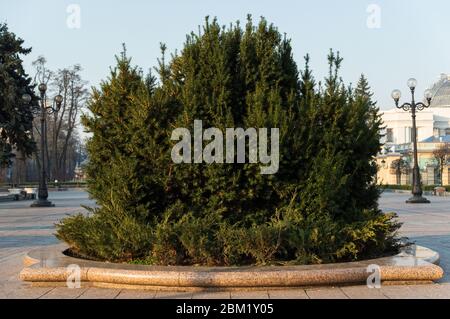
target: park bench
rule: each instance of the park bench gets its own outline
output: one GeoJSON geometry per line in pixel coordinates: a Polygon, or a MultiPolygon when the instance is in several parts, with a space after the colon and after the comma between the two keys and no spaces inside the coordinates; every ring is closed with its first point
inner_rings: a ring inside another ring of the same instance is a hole
{"type": "Polygon", "coordinates": [[[14,196],[14,200],[18,201],[18,200],[27,198],[26,197],[26,193],[23,189],[19,188],[10,188],[12,189],[8,189],[9,193],[14,196]]]}
{"type": "Polygon", "coordinates": [[[29,199],[36,199],[37,189],[38,188],[33,188],[27,187],[29,188],[24,188],[24,190],[26,193],[26,198],[29,199]]]}
{"type": "Polygon", "coordinates": [[[8,189],[9,194],[13,197],[14,200],[29,199],[34,199],[36,198],[37,190],[36,188],[10,188],[12,189],[8,189]]]}
{"type": "Polygon", "coordinates": [[[1,192],[0,195],[0,201],[8,201],[15,200],[15,196],[9,193],[5,193],[1,192]]]}

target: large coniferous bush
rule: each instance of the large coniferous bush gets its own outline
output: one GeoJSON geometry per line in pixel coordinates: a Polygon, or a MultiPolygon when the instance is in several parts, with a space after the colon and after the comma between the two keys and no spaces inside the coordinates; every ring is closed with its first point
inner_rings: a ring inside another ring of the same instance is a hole
{"type": "Polygon", "coordinates": [[[88,145],[90,159],[87,169],[89,177],[89,191],[99,204],[88,216],[79,215],[67,218],[57,225],[57,236],[69,244],[73,252],[90,258],[113,261],[129,261],[153,264],[191,264],[222,265],[284,262],[301,263],[317,263],[352,260],[377,256],[397,249],[398,243],[394,236],[399,225],[391,214],[385,215],[377,207],[379,194],[374,182],[376,171],[375,157],[381,146],[379,141],[381,122],[366,79],[362,76],[355,90],[345,86],[338,73],[342,59],[331,51],[328,58],[330,72],[323,85],[316,83],[309,68],[309,56],[303,71],[299,72],[293,59],[290,41],[263,19],[255,26],[249,18],[244,29],[237,24],[224,29],[214,20],[206,23],[201,34],[189,34],[182,51],[167,63],[164,52],[158,68],[159,82],[152,76],[143,77],[124,54],[117,59],[117,66],[99,90],[95,90],[89,108],[92,114],[83,118],[84,126],[94,134],[88,145]],[[169,139],[174,128],[185,127],[193,131],[194,120],[203,120],[203,128],[216,127],[224,132],[227,127],[280,128],[280,156],[279,171],[272,175],[260,175],[260,164],[174,164],[171,158],[171,149],[175,143],[169,139]]]}
{"type": "Polygon", "coordinates": [[[24,48],[24,41],[11,32],[6,24],[0,23],[0,167],[10,166],[12,159],[15,155],[13,151],[20,151],[25,157],[29,157],[35,149],[35,144],[31,135],[33,116],[32,112],[33,106],[38,103],[38,98],[33,94],[34,86],[31,79],[25,72],[21,55],[26,55],[31,52],[31,48],[24,48]],[[29,94],[32,100],[26,104],[22,99],[23,94],[29,94]]]}

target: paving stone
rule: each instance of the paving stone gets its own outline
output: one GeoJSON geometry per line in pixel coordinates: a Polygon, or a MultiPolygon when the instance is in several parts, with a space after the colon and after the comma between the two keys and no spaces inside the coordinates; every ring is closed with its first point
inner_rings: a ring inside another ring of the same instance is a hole
{"type": "Polygon", "coordinates": [[[199,293],[195,293],[192,295],[192,299],[230,299],[231,297],[231,293],[229,292],[197,292],[199,293]]]}
{"type": "MultiPolygon", "coordinates": [[[[428,285],[423,287],[417,286],[418,292],[415,293],[421,294],[424,294],[427,298],[440,299],[450,299],[450,286],[448,285],[443,285],[435,284],[433,285],[428,285]]],[[[410,287],[414,290],[416,290],[416,287],[410,287]]]]}
{"type": "Polygon", "coordinates": [[[39,298],[42,299],[75,299],[81,296],[88,289],[86,288],[76,288],[72,289],[65,287],[56,287],[49,292],[39,298]]]}
{"type": "Polygon", "coordinates": [[[408,194],[400,194],[384,192],[380,198],[379,203],[380,209],[386,212],[397,212],[403,225],[399,233],[402,236],[407,236],[412,241],[418,244],[437,251],[440,255],[441,260],[440,265],[444,271],[444,276],[439,282],[441,283],[450,282],[450,197],[446,197],[426,196],[432,203],[424,205],[406,205],[404,201],[411,196],[408,194]]]}
{"type": "Polygon", "coordinates": [[[156,296],[156,291],[146,290],[140,290],[124,289],[117,295],[116,299],[152,299],[156,296]]]}
{"type": "Polygon", "coordinates": [[[231,299],[269,299],[269,296],[268,291],[232,291],[231,294],[231,299]]]}
{"type": "Polygon", "coordinates": [[[86,289],[84,293],[83,293],[77,298],[82,299],[113,299],[118,296],[121,291],[120,289],[111,289],[99,288],[91,287],[87,289],[86,289]]]}
{"type": "Polygon", "coordinates": [[[11,299],[38,299],[55,288],[47,287],[21,287],[23,288],[15,289],[10,291],[6,294],[6,298],[11,299]]]}
{"type": "Polygon", "coordinates": [[[329,287],[331,288],[325,287],[327,288],[316,288],[308,289],[307,288],[306,293],[310,299],[348,299],[348,298],[340,288],[336,287],[329,287]]]}
{"type": "Polygon", "coordinates": [[[383,286],[381,289],[384,295],[391,299],[450,299],[450,286],[446,285],[432,284],[427,285],[401,286],[383,286]]]}
{"type": "Polygon", "coordinates": [[[155,296],[155,299],[191,299],[193,294],[192,292],[178,292],[162,291],[158,291],[155,296]]]}
{"type": "MultiPolygon", "coordinates": [[[[54,231],[54,224],[68,214],[72,214],[85,211],[79,204],[91,206],[95,205],[94,201],[89,200],[86,192],[82,191],[70,191],[66,192],[52,192],[49,199],[53,201],[56,206],[51,208],[30,208],[31,201],[0,202],[0,298],[39,298],[53,290],[53,288],[41,287],[32,287],[19,280],[18,275],[23,267],[23,256],[30,250],[58,242],[53,235],[54,231]]],[[[64,293],[60,297],[65,297],[64,293]]]]}
{"type": "Polygon", "coordinates": [[[387,297],[382,293],[380,289],[374,288],[369,288],[366,286],[363,285],[359,286],[350,286],[340,287],[341,289],[344,293],[346,295],[351,299],[386,299],[387,297]]]}
{"type": "Polygon", "coordinates": [[[268,292],[270,299],[308,299],[308,295],[306,293],[304,289],[288,289],[284,290],[269,290],[268,292]]]}

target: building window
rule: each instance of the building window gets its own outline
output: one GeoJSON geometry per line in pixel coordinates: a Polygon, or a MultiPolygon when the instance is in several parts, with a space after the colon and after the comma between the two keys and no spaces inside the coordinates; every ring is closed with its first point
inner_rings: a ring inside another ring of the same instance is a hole
{"type": "Polygon", "coordinates": [[[388,143],[392,143],[394,142],[393,135],[393,129],[391,128],[387,128],[386,137],[386,142],[388,143]]]}
{"type": "Polygon", "coordinates": [[[405,127],[405,143],[410,143],[412,140],[412,131],[410,127],[405,127]]]}
{"type": "Polygon", "coordinates": [[[434,128],[433,131],[433,136],[435,137],[439,137],[440,135],[440,129],[438,128],[434,128]]]}
{"type": "Polygon", "coordinates": [[[450,135],[450,128],[446,128],[445,130],[445,134],[446,136],[450,135]]]}
{"type": "MultiPolygon", "coordinates": [[[[407,127],[405,133],[405,143],[409,143],[413,142],[413,132],[414,132],[412,127],[407,127]]],[[[418,135],[419,129],[420,128],[416,128],[416,138],[419,138],[419,133],[418,135]]]]}

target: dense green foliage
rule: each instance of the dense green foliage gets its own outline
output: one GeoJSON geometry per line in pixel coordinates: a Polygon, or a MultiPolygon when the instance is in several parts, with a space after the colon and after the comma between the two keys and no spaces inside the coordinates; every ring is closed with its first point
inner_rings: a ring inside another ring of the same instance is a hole
{"type": "Polygon", "coordinates": [[[13,154],[13,147],[20,151],[26,156],[30,155],[34,149],[34,143],[30,134],[32,127],[33,116],[31,112],[31,105],[36,103],[36,98],[33,93],[33,87],[31,84],[31,79],[24,71],[20,55],[25,55],[31,52],[31,49],[23,48],[23,40],[19,38],[13,33],[9,31],[7,25],[0,23],[0,166],[4,166],[9,165],[13,154]],[[22,94],[28,94],[33,98],[33,103],[25,104],[22,100],[22,94]]]}
{"type": "Polygon", "coordinates": [[[263,19],[254,27],[250,17],[244,29],[237,25],[224,28],[215,21],[206,23],[201,34],[190,33],[182,51],[167,63],[164,57],[158,63],[159,82],[151,75],[144,77],[123,53],[117,60],[117,66],[98,90],[94,90],[89,106],[92,114],[83,118],[83,124],[94,135],[88,144],[89,162],[87,167],[89,191],[99,204],[88,217],[79,215],[67,218],[57,225],[57,236],[71,246],[74,253],[91,258],[114,261],[129,261],[156,264],[196,264],[221,265],[286,262],[299,263],[318,263],[360,259],[380,255],[396,249],[395,231],[400,227],[392,215],[385,215],[377,207],[378,191],[374,182],[376,167],[374,157],[380,149],[380,120],[365,77],[361,77],[356,89],[344,86],[338,74],[342,58],[331,51],[328,59],[330,71],[323,85],[316,83],[308,66],[309,56],[302,72],[298,71],[289,41],[263,19]],[[203,119],[203,128],[216,127],[223,130],[228,127],[276,127],[280,129],[280,162],[278,174],[261,176],[258,164],[174,164],[169,153],[175,142],[170,140],[172,129],[180,127],[193,128],[194,119],[203,119]]]}
{"type": "MultiPolygon", "coordinates": [[[[411,191],[412,189],[412,185],[392,185],[386,184],[384,185],[379,185],[379,188],[383,190],[407,190],[411,191]]],[[[433,190],[437,187],[444,187],[448,193],[449,191],[450,193],[450,185],[443,185],[445,186],[437,185],[422,185],[422,190],[425,191],[435,191],[433,190]]]]}

